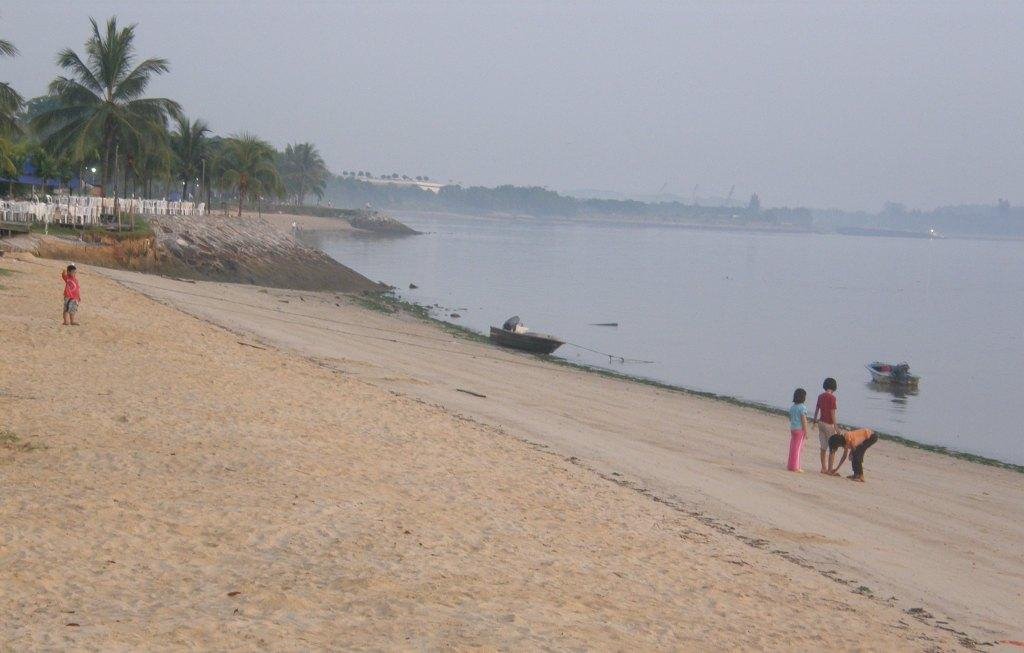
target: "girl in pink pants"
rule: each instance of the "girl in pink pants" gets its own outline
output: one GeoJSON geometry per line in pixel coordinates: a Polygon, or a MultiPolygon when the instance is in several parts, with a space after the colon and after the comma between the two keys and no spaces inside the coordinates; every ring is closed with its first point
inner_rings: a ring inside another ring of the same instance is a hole
{"type": "Polygon", "coordinates": [[[799,472],[803,471],[800,467],[800,459],[801,453],[808,429],[806,401],[806,392],[803,388],[799,388],[794,391],[793,398],[793,405],[789,410],[791,433],[788,466],[788,471],[799,472]]]}

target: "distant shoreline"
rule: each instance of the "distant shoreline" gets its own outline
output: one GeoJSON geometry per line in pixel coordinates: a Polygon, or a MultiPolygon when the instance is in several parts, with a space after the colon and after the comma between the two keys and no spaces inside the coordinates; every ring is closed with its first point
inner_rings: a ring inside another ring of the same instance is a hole
{"type": "Polygon", "coordinates": [[[767,225],[760,226],[747,224],[735,225],[716,223],[684,222],[666,219],[640,216],[612,216],[606,215],[545,217],[524,214],[502,213],[491,213],[487,214],[407,209],[397,209],[390,212],[400,217],[410,216],[430,219],[436,217],[467,218],[496,221],[508,221],[527,220],[541,223],[625,225],[647,227],[668,227],[688,230],[753,234],[805,234],[867,238],[896,238],[902,240],[961,240],[995,242],[1024,242],[1024,236],[1003,236],[956,234],[943,234],[933,239],[925,232],[901,232],[890,230],[863,229],[864,233],[844,233],[840,230],[781,225],[777,226],[767,225]]]}

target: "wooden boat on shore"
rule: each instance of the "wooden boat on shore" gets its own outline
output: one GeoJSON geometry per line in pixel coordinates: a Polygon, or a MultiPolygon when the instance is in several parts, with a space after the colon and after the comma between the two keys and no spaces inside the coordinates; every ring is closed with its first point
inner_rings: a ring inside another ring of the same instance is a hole
{"type": "Polygon", "coordinates": [[[553,336],[540,333],[528,332],[517,332],[497,327],[490,327],[490,339],[495,345],[540,354],[551,354],[565,343],[553,336]]]}
{"type": "Polygon", "coordinates": [[[917,388],[920,381],[920,376],[911,374],[909,370],[909,364],[905,363],[896,364],[876,361],[866,366],[872,377],[872,382],[884,385],[893,385],[911,388],[917,388]]]}

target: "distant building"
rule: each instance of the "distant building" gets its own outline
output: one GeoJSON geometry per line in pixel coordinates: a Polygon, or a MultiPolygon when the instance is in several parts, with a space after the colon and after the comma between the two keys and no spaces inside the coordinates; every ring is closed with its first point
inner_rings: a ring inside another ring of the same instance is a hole
{"type": "MultiPolygon", "coordinates": [[[[6,177],[0,177],[0,183],[7,184],[16,184],[34,187],[52,189],[60,187],[63,185],[59,179],[47,179],[38,175],[38,169],[30,160],[26,160],[22,167],[21,174],[17,177],[10,178],[6,177]]],[[[81,182],[79,179],[71,179],[69,185],[72,190],[77,190],[81,182]]]]}
{"type": "Polygon", "coordinates": [[[437,194],[444,185],[440,183],[427,181],[406,180],[389,178],[371,178],[366,177],[359,179],[363,182],[378,185],[414,186],[427,191],[437,194]]]}

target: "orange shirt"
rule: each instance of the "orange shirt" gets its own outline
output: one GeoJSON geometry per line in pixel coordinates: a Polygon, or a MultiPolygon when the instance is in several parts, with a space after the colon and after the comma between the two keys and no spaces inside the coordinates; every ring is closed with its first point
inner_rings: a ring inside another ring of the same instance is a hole
{"type": "Polygon", "coordinates": [[[845,441],[845,446],[851,450],[855,448],[872,436],[873,432],[871,429],[864,428],[854,430],[846,431],[844,435],[845,441]]]}

